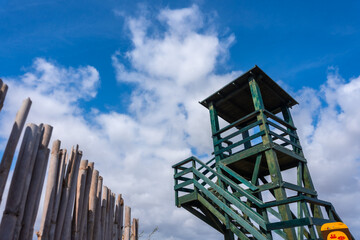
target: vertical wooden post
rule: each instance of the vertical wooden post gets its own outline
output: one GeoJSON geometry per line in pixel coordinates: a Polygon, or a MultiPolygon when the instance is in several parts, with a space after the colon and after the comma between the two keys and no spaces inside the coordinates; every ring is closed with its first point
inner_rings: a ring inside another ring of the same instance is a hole
{"type": "MultiPolygon", "coordinates": [[[[260,128],[261,131],[265,131],[265,135],[262,136],[262,140],[263,144],[267,144],[273,142],[269,134],[269,128],[266,122],[266,117],[263,111],[265,109],[261,94],[260,89],[254,77],[253,76],[249,78],[249,85],[251,92],[255,110],[261,110],[257,117],[257,119],[262,121],[260,128]]],[[[267,163],[269,170],[270,175],[272,182],[276,183],[280,183],[283,181],[276,153],[273,149],[268,149],[265,153],[267,163]]],[[[292,219],[291,213],[290,209],[288,205],[282,205],[278,207],[283,221],[290,220],[292,219]]],[[[281,187],[274,190],[276,200],[279,201],[287,198],[285,190],[281,187]]],[[[296,234],[294,229],[289,229],[283,229],[287,235],[288,239],[296,239],[296,234]]]]}
{"type": "Polygon", "coordinates": [[[77,240],[81,239],[79,234],[80,232],[80,227],[82,214],[84,198],[86,179],[86,171],[88,163],[88,160],[82,160],[80,164],[80,166],[77,181],[75,201],[74,212],[72,224],[73,224],[72,229],[72,239],[77,240]]]}
{"type": "Polygon", "coordinates": [[[78,150],[78,145],[76,148],[76,157],[73,166],[74,166],[71,172],[69,195],[68,203],[67,204],[66,208],[65,219],[61,236],[62,236],[61,239],[70,239],[71,235],[71,226],[72,220],[71,216],[74,208],[74,204],[76,192],[76,186],[79,170],[79,166],[81,161],[82,153],[82,152],[78,150]]]}
{"type": "Polygon", "coordinates": [[[59,139],[53,142],[51,154],[50,164],[49,168],[46,191],[44,201],[43,211],[40,229],[37,234],[39,239],[44,239],[48,238],[49,230],[50,232],[51,217],[53,210],[55,201],[56,193],[56,188],[60,162],[60,145],[61,143],[59,139]]]}
{"type": "Polygon", "coordinates": [[[138,240],[138,219],[133,218],[131,229],[131,240],[138,240]]]}
{"type": "Polygon", "coordinates": [[[127,206],[125,206],[125,221],[124,236],[124,240],[130,240],[130,233],[131,235],[130,231],[131,217],[131,208],[127,206]]]}
{"type": "MultiPolygon", "coordinates": [[[[213,103],[211,102],[209,106],[210,119],[211,123],[211,128],[213,136],[214,153],[215,153],[221,149],[221,146],[217,145],[218,140],[220,140],[220,136],[214,134],[219,130],[219,127],[218,116],[215,108],[213,103]]],[[[225,214],[226,229],[224,235],[224,239],[227,240],[233,240],[234,236],[230,228],[229,221],[230,223],[229,215],[225,214]]],[[[221,159],[221,154],[215,154],[216,166],[216,171],[219,173],[223,172],[219,166],[219,163],[221,159]]],[[[221,188],[225,188],[224,183],[219,179],[218,178],[218,183],[221,188]]]]}
{"type": "Polygon", "coordinates": [[[109,215],[108,220],[109,218],[108,232],[107,239],[113,239],[113,234],[114,218],[114,212],[115,198],[115,194],[113,193],[111,193],[110,198],[110,208],[109,215]]]}
{"type": "Polygon", "coordinates": [[[116,206],[115,215],[114,224],[116,227],[115,231],[115,235],[114,239],[117,240],[121,240],[122,238],[122,233],[123,215],[123,201],[122,196],[123,195],[119,194],[116,201],[116,206]]]}
{"type": "Polygon", "coordinates": [[[49,153],[48,145],[50,140],[53,128],[49,125],[45,124],[43,128],[43,134],[41,142],[38,149],[32,174],[28,192],[26,199],[22,224],[19,220],[21,230],[20,232],[19,239],[29,239],[29,235],[32,235],[33,227],[36,218],[44,180],[48,161],[49,153]]]}
{"type": "Polygon", "coordinates": [[[90,162],[86,170],[86,179],[84,196],[84,200],[82,206],[83,207],[81,220],[80,225],[80,239],[86,239],[87,233],[87,221],[88,217],[89,201],[89,195],[92,179],[93,172],[94,168],[94,162],[90,162]]]}
{"type": "Polygon", "coordinates": [[[31,106],[32,101],[28,98],[24,100],[20,109],[17,113],[7,144],[4,151],[0,165],[0,205],[2,200],[2,197],[8,176],[9,172],[17,145],[23,128],[31,106]]]}
{"type": "Polygon", "coordinates": [[[66,163],[65,163],[68,156],[67,154],[67,150],[65,149],[61,149],[59,159],[60,157],[60,162],[56,188],[55,200],[53,210],[51,214],[51,219],[49,235],[49,240],[53,240],[55,238],[55,234],[59,209],[60,204],[62,197],[63,188],[64,176],[66,167],[66,163]]]}
{"type": "Polygon", "coordinates": [[[87,239],[89,240],[93,240],[94,233],[95,217],[96,213],[97,197],[96,199],[98,180],[99,176],[99,172],[96,170],[94,170],[92,175],[91,182],[90,192],[89,199],[88,219],[87,228],[87,239]]]}
{"type": "Polygon", "coordinates": [[[38,146],[40,135],[39,131],[39,127],[31,123],[30,126],[26,127],[25,133],[20,150],[14,171],[8,194],[7,200],[0,227],[0,236],[5,239],[13,239],[14,237],[16,225],[18,218],[21,213],[21,206],[23,203],[23,195],[25,191],[26,185],[26,176],[29,170],[29,167],[34,150],[38,146]]]}
{"type": "Polygon", "coordinates": [[[103,183],[103,178],[100,176],[99,175],[98,182],[96,197],[96,207],[94,223],[94,227],[93,231],[94,231],[93,235],[93,239],[97,240],[101,240],[101,206],[102,200],[101,202],[103,183]]]}
{"type": "Polygon", "coordinates": [[[101,239],[104,240],[105,240],[106,232],[106,224],[107,216],[106,218],[108,199],[108,193],[109,189],[105,186],[103,188],[101,204],[101,239]]]}

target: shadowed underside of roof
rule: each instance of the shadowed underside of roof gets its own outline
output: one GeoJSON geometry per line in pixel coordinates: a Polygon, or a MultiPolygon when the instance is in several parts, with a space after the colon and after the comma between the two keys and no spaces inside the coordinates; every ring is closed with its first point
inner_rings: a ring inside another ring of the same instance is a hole
{"type": "Polygon", "coordinates": [[[213,103],[218,115],[229,123],[233,122],[241,118],[254,111],[253,103],[249,85],[248,82],[250,77],[254,77],[259,85],[265,107],[265,109],[275,114],[281,111],[281,107],[291,107],[299,103],[294,99],[274,81],[257,66],[256,66],[251,69],[231,82],[202,101],[200,103],[208,109],[211,103],[213,103]]]}

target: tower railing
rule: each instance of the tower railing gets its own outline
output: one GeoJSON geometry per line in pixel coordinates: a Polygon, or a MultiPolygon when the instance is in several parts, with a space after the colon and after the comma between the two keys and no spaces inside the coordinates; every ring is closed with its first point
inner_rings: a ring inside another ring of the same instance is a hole
{"type": "Polygon", "coordinates": [[[251,147],[262,143],[261,137],[266,134],[264,130],[260,131],[260,125],[267,124],[269,129],[268,133],[271,137],[272,143],[279,145],[288,149],[299,155],[301,148],[298,137],[296,134],[296,128],[279,117],[267,110],[257,110],[234,122],[220,129],[220,130],[212,135],[218,139],[214,144],[214,148],[220,149],[213,154],[216,156],[220,155],[220,160],[251,147]],[[258,116],[262,111],[266,117],[264,121],[258,118],[258,116]]]}

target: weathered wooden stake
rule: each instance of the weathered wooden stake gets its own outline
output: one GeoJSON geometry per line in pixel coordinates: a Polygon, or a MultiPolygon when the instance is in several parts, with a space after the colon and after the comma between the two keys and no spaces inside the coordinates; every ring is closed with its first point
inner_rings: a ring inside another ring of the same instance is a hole
{"type": "Polygon", "coordinates": [[[60,144],[61,144],[60,140],[53,141],[53,144],[51,153],[51,157],[48,175],[47,184],[44,202],[42,218],[41,222],[40,229],[37,233],[38,239],[47,239],[49,234],[52,214],[55,202],[57,182],[59,172],[60,162],[60,144]]]}
{"type": "Polygon", "coordinates": [[[6,146],[3,155],[0,165],[0,204],[1,204],[3,192],[5,187],[9,172],[12,162],[15,151],[23,128],[31,106],[31,102],[30,98],[28,98],[24,100],[22,105],[19,111],[17,112],[15,120],[6,146]]]}
{"type": "Polygon", "coordinates": [[[93,237],[96,211],[97,199],[96,197],[99,173],[97,170],[94,170],[92,175],[90,191],[89,198],[88,219],[87,226],[87,239],[89,240],[93,240],[93,237]]]}
{"type": "Polygon", "coordinates": [[[78,150],[78,145],[76,148],[76,157],[73,164],[74,168],[71,171],[70,185],[68,202],[66,208],[65,219],[63,228],[62,232],[61,236],[62,235],[61,239],[70,239],[71,237],[71,225],[72,221],[71,217],[73,210],[75,198],[76,191],[76,187],[77,179],[79,171],[79,167],[82,155],[82,152],[78,150]]]}
{"type": "Polygon", "coordinates": [[[87,222],[89,203],[89,195],[94,167],[94,162],[90,162],[86,170],[86,180],[85,187],[84,198],[82,206],[83,207],[82,211],[82,215],[80,225],[80,235],[81,239],[86,239],[87,233],[87,222]]]}
{"type": "Polygon", "coordinates": [[[0,236],[4,239],[14,239],[15,230],[17,221],[19,216],[23,214],[22,212],[23,197],[25,191],[27,194],[26,186],[27,174],[28,174],[32,156],[35,148],[37,150],[40,138],[39,127],[34,124],[30,124],[30,126],[27,126],[18,157],[10,186],[6,204],[1,223],[0,228],[0,236]]]}
{"type": "Polygon", "coordinates": [[[105,186],[103,188],[102,198],[101,211],[101,239],[104,240],[105,240],[106,232],[106,221],[107,217],[106,217],[108,201],[108,193],[109,189],[105,186]]]}
{"type": "Polygon", "coordinates": [[[138,240],[138,219],[133,218],[131,229],[131,240],[138,240]]]}
{"type": "Polygon", "coordinates": [[[66,149],[61,149],[59,158],[61,159],[60,161],[60,165],[58,174],[58,178],[56,186],[56,192],[55,201],[52,213],[51,214],[51,221],[49,235],[49,240],[53,240],[55,236],[55,232],[56,228],[58,214],[60,203],[62,196],[64,177],[66,167],[67,151],[66,149]]]}
{"type": "Polygon", "coordinates": [[[101,237],[101,206],[102,200],[101,202],[102,191],[103,185],[102,187],[103,182],[103,178],[100,176],[99,175],[98,182],[96,197],[96,207],[94,223],[93,238],[95,240],[99,240],[103,239],[101,237]]]}
{"type": "Polygon", "coordinates": [[[131,217],[131,208],[127,206],[125,206],[125,221],[124,236],[124,240],[130,240],[130,233],[131,235],[130,231],[131,217]]]}
{"type": "Polygon", "coordinates": [[[31,237],[29,238],[30,233],[32,236],[33,225],[37,216],[38,206],[41,195],[46,169],[48,161],[49,153],[48,145],[50,140],[53,128],[49,125],[45,124],[43,128],[43,135],[37,153],[29,187],[28,193],[26,199],[23,218],[21,223],[19,220],[18,222],[22,224],[20,225],[21,229],[20,234],[18,239],[31,239],[31,237]]]}
{"type": "Polygon", "coordinates": [[[86,179],[86,171],[88,163],[88,160],[82,160],[80,164],[80,167],[77,180],[77,187],[75,201],[75,205],[73,219],[72,224],[72,239],[77,240],[81,239],[80,238],[80,229],[81,221],[83,206],[85,189],[86,179]]]}

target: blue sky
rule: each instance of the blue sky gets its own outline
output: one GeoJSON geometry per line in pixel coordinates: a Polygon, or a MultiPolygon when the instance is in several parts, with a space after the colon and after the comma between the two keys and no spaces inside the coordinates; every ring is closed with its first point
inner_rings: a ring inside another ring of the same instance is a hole
{"type": "Polygon", "coordinates": [[[287,1],[128,1],[0,1],[0,76],[10,87],[0,121],[3,127],[0,131],[1,139],[7,139],[9,127],[23,98],[30,96],[34,102],[28,121],[49,123],[54,126],[53,140],[58,137],[67,148],[78,143],[90,161],[94,161],[108,186],[116,192],[123,193],[135,216],[140,218],[140,225],[146,234],[159,225],[158,239],[219,239],[218,235],[183,210],[173,207],[172,178],[171,165],[195,153],[203,156],[212,152],[208,114],[198,102],[240,74],[256,64],[294,96],[301,105],[294,108],[294,117],[320,198],[333,202],[339,213],[359,233],[359,207],[351,207],[352,200],[360,197],[359,165],[360,147],[360,111],[357,106],[360,95],[360,17],[360,3],[356,1],[304,1],[295,3],[287,1]]]}

